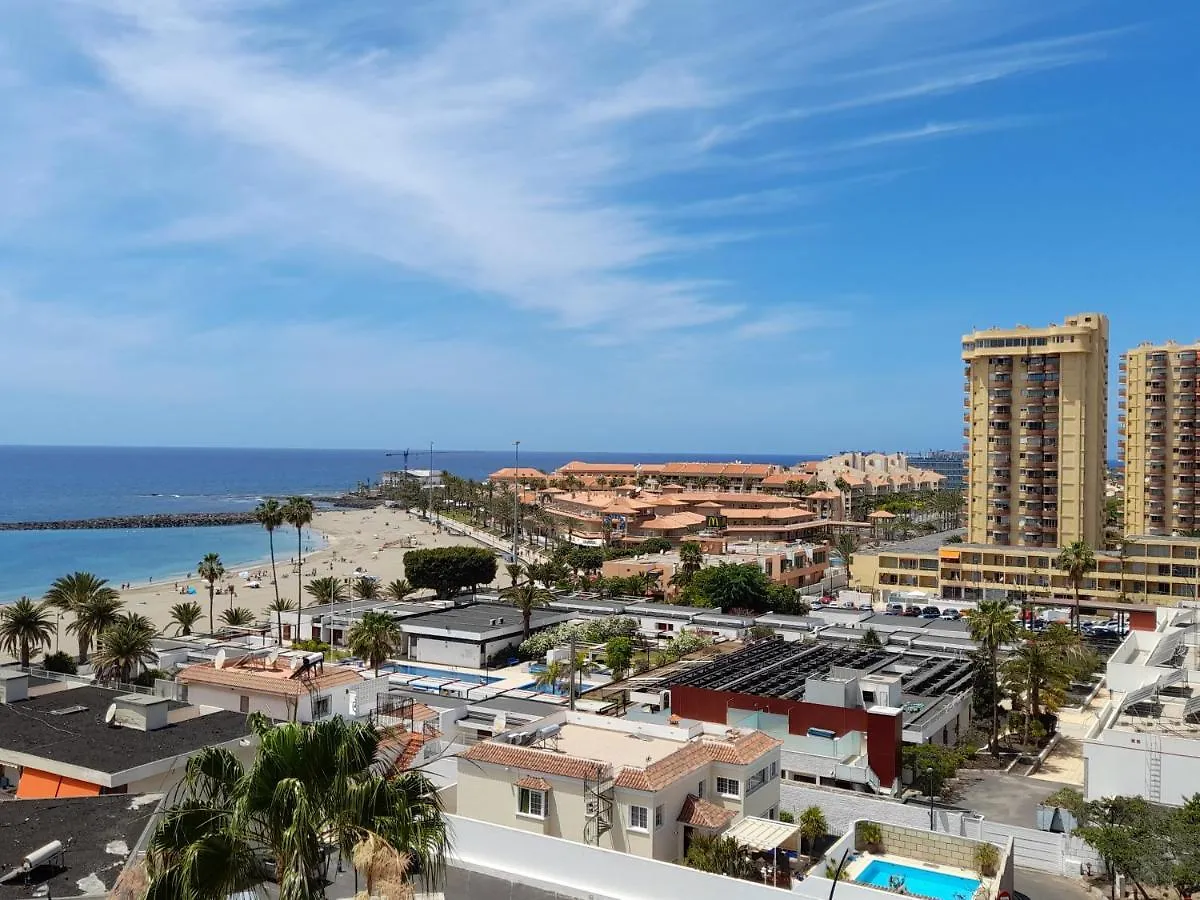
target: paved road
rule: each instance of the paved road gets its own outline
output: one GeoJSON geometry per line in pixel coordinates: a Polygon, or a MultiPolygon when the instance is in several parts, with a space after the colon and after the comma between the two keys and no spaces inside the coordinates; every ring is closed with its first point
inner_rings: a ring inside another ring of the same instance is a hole
{"type": "Polygon", "coordinates": [[[1024,869],[1015,869],[1014,887],[1019,898],[1027,898],[1027,900],[1094,900],[1094,895],[1090,894],[1079,882],[1037,871],[1024,869]]]}
{"type": "Polygon", "coordinates": [[[1037,828],[1036,808],[1044,798],[1065,785],[1051,781],[1001,773],[966,771],[959,787],[956,805],[980,813],[990,820],[1002,823],[1030,828],[1037,828]]]}

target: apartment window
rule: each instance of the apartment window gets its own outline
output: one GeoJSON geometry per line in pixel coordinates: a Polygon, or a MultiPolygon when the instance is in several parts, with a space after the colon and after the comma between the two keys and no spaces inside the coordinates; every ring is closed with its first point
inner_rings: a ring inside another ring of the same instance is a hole
{"type": "Polygon", "coordinates": [[[648,832],[648,809],[642,806],[630,805],[629,810],[629,829],[635,831],[648,832]]]}
{"type": "Polygon", "coordinates": [[[320,719],[329,716],[331,711],[331,699],[329,696],[317,697],[313,702],[313,719],[320,719]]]}
{"type": "Polygon", "coordinates": [[[776,762],[772,762],[770,768],[770,778],[773,779],[777,778],[779,775],[779,764],[776,762]]]}
{"type": "Polygon", "coordinates": [[[655,816],[654,823],[656,829],[662,827],[664,818],[664,805],[657,805],[655,808],[655,816]]]}
{"type": "Polygon", "coordinates": [[[524,816],[540,819],[545,819],[545,792],[539,790],[521,787],[518,794],[518,814],[524,816]]]}
{"type": "Polygon", "coordinates": [[[250,709],[250,697],[242,694],[239,699],[239,712],[244,713],[249,713],[250,709]]]}
{"type": "Polygon", "coordinates": [[[768,769],[764,767],[753,774],[747,782],[746,789],[746,795],[749,796],[765,785],[768,781],[768,769]]]}
{"type": "Polygon", "coordinates": [[[705,798],[705,790],[706,784],[705,780],[701,780],[698,784],[697,791],[697,797],[701,799],[705,798]]]}
{"type": "Polygon", "coordinates": [[[740,783],[735,779],[717,777],[716,782],[716,790],[719,795],[726,797],[733,797],[735,798],[740,796],[740,783]]]}

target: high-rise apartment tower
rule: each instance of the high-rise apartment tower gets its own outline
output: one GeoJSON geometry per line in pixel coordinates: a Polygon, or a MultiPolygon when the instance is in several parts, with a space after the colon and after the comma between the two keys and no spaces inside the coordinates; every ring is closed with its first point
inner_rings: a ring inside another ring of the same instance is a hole
{"type": "Polygon", "coordinates": [[[962,352],[966,367],[964,433],[968,440],[966,492],[969,543],[1059,548],[1080,539],[1094,548],[1103,547],[1108,383],[1108,319],[1102,314],[1086,313],[1068,317],[1063,324],[1039,328],[988,329],[964,336],[962,352]]]}
{"type": "Polygon", "coordinates": [[[1119,451],[1124,467],[1124,529],[1127,534],[1146,535],[1190,534],[1200,528],[1200,514],[1196,494],[1200,462],[1197,452],[1198,400],[1200,396],[1200,343],[1185,346],[1171,342],[1158,346],[1144,344],[1123,354],[1120,365],[1120,396],[1119,451]]]}

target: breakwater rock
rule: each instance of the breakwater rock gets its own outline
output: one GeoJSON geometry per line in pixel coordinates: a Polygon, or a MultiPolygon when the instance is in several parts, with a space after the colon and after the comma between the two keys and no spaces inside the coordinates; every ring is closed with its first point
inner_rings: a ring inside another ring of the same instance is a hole
{"type": "Polygon", "coordinates": [[[253,524],[255,520],[253,512],[240,512],[210,513],[178,513],[101,517],[88,519],[20,522],[0,522],[0,531],[68,530],[83,529],[119,529],[201,527],[253,524]]]}
{"type": "Polygon", "coordinates": [[[362,496],[349,494],[337,496],[321,496],[313,497],[314,502],[326,504],[336,508],[349,509],[371,509],[382,505],[383,499],[379,497],[362,496]]]}

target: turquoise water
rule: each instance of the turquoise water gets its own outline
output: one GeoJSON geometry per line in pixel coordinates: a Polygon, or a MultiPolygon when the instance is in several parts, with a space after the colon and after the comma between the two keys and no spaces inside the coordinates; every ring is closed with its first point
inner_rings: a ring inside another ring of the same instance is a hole
{"type": "Polygon", "coordinates": [[[405,664],[390,664],[380,668],[381,672],[404,674],[433,678],[450,679],[468,682],[476,682],[482,684],[489,684],[504,680],[500,678],[490,677],[467,673],[460,673],[405,664]]]}
{"type": "MultiPolygon", "coordinates": [[[[0,602],[24,595],[40,597],[55,578],[76,570],[89,571],[116,584],[124,582],[143,583],[150,579],[165,580],[194,571],[200,559],[208,552],[219,553],[227,569],[235,572],[240,565],[269,559],[269,545],[267,533],[257,525],[181,528],[0,532],[0,602]]],[[[286,566],[296,552],[295,532],[276,534],[276,558],[286,566]]],[[[305,543],[320,546],[320,536],[312,532],[305,543]]]]}
{"type": "MultiPolygon", "coordinates": [[[[526,684],[521,685],[519,689],[546,694],[551,694],[557,696],[567,696],[567,686],[558,687],[549,685],[539,685],[536,681],[532,681],[526,684]]],[[[594,688],[595,684],[585,683],[581,687],[577,687],[577,696],[594,688]]]]}
{"type": "Polygon", "coordinates": [[[855,878],[857,882],[887,889],[893,888],[892,878],[903,879],[902,886],[907,893],[919,895],[936,900],[971,900],[980,884],[980,880],[961,877],[928,869],[906,866],[882,860],[874,860],[855,878]]]}

